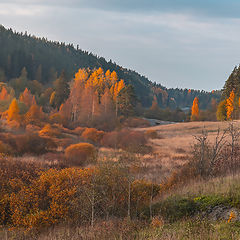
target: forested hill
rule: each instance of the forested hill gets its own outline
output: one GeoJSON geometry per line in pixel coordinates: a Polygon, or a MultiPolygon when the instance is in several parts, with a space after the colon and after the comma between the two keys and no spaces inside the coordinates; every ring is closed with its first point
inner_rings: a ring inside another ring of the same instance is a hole
{"type": "Polygon", "coordinates": [[[79,68],[88,68],[92,69],[101,67],[105,71],[109,70],[116,71],[119,78],[124,79],[125,83],[133,85],[135,92],[143,106],[147,107],[151,105],[154,95],[157,96],[158,102],[161,107],[169,107],[173,108],[180,107],[190,107],[195,96],[202,98],[202,103],[200,100],[200,105],[203,109],[207,107],[212,99],[212,98],[219,99],[221,93],[217,92],[211,93],[199,91],[192,91],[176,89],[166,89],[159,84],[157,85],[152,83],[145,77],[134,71],[123,68],[112,61],[106,61],[103,57],[99,57],[88,52],[82,50],[77,47],[77,49],[71,44],[67,44],[48,40],[45,38],[40,38],[24,33],[19,33],[15,32],[11,29],[7,29],[0,25],[0,81],[9,82],[11,79],[19,77],[23,68],[25,67],[27,71],[28,80],[36,80],[47,86],[51,85],[64,69],[66,75],[71,79],[79,68]]]}

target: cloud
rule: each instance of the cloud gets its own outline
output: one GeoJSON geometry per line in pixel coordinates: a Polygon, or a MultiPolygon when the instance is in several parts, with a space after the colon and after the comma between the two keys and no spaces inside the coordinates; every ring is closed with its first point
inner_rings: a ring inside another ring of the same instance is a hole
{"type": "MultiPolygon", "coordinates": [[[[184,5],[179,7],[180,1],[171,1],[171,5],[164,1],[152,1],[153,5],[150,4],[151,0],[146,1],[138,0],[139,6],[134,6],[135,0],[124,1],[108,0],[89,1],[82,0],[76,1],[71,0],[67,1],[38,1],[23,0],[15,1],[9,0],[7,4],[1,0],[0,7],[0,15],[1,23],[18,31],[26,31],[37,36],[47,37],[51,40],[63,41],[69,43],[79,44],[82,49],[90,51],[109,60],[110,59],[125,67],[133,69],[147,76],[150,80],[159,82],[168,87],[184,87],[210,90],[222,87],[233,66],[239,62],[240,51],[239,44],[240,34],[239,29],[240,19],[232,17],[200,15],[186,10],[193,6],[187,6],[187,0],[184,5]],[[26,5],[22,5],[24,1],[26,5]]],[[[198,12],[204,12],[204,5],[198,12]]],[[[209,5],[214,1],[208,0],[209,5]]]]}
{"type": "Polygon", "coordinates": [[[0,3],[0,17],[1,15],[4,16],[34,16],[32,17],[40,15],[46,10],[46,7],[40,6],[36,8],[36,6],[31,5],[23,6],[25,5],[20,5],[20,6],[13,3],[0,3]]]}
{"type": "Polygon", "coordinates": [[[2,3],[12,3],[20,5],[30,5],[53,6],[61,6],[67,8],[75,8],[77,9],[88,8],[100,10],[123,12],[147,12],[151,11],[156,12],[179,12],[190,13],[200,15],[207,15],[213,17],[228,17],[232,18],[234,17],[238,18],[239,14],[240,2],[237,0],[172,0],[50,0],[1,0],[2,3]]]}

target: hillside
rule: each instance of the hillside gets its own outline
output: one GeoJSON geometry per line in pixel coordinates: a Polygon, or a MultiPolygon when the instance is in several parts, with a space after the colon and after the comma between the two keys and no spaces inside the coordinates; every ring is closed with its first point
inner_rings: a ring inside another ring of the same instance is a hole
{"type": "MultiPolygon", "coordinates": [[[[166,108],[168,107],[173,109],[180,108],[191,107],[193,100],[196,96],[200,98],[200,109],[206,109],[209,105],[214,97],[218,102],[220,98],[220,91],[208,92],[195,90],[181,89],[167,89],[160,84],[152,83],[150,80],[136,72],[122,67],[111,61],[106,61],[103,57],[99,57],[86,51],[76,48],[71,44],[67,44],[54,41],[50,41],[45,38],[40,38],[24,33],[19,33],[15,32],[11,29],[6,29],[0,25],[0,81],[7,82],[14,78],[19,77],[23,68],[25,67],[27,71],[27,75],[30,80],[37,80],[44,85],[48,86],[52,84],[60,74],[64,70],[69,80],[72,78],[79,68],[88,68],[92,69],[101,67],[105,72],[109,69],[111,71],[116,71],[120,79],[124,79],[125,83],[133,85],[136,94],[142,105],[145,107],[151,106],[154,94],[157,96],[159,107],[166,108]]],[[[161,73],[159,77],[161,81],[161,73]]]]}

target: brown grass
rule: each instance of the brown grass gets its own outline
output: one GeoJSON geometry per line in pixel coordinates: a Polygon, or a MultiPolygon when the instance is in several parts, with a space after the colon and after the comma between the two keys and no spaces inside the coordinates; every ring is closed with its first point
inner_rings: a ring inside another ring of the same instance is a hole
{"type": "MultiPolygon", "coordinates": [[[[165,125],[161,125],[152,127],[144,128],[135,128],[135,130],[144,132],[152,130],[157,132],[158,136],[161,136],[161,138],[153,139],[148,139],[148,144],[152,146],[154,152],[150,155],[144,156],[141,159],[143,165],[147,170],[144,176],[149,179],[160,182],[166,178],[173,171],[177,170],[184,164],[189,160],[192,148],[195,142],[194,136],[201,134],[204,129],[208,131],[208,138],[211,143],[213,141],[217,133],[218,127],[222,130],[227,129],[229,122],[189,122],[187,123],[180,123],[165,125]]],[[[233,121],[236,126],[240,125],[240,121],[233,121]]]]}

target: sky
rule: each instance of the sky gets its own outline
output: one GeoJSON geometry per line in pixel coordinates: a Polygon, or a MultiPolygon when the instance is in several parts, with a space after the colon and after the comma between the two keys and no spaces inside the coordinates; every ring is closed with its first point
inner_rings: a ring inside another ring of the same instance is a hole
{"type": "Polygon", "coordinates": [[[147,77],[154,82],[160,83],[168,88],[173,87],[198,89],[210,91],[214,89],[221,89],[235,65],[240,65],[240,0],[234,0],[47,0],[0,0],[0,23],[7,28],[11,28],[19,32],[26,32],[41,37],[46,37],[50,40],[54,40],[79,45],[81,49],[86,50],[112,61],[124,67],[134,70],[147,77]]]}

